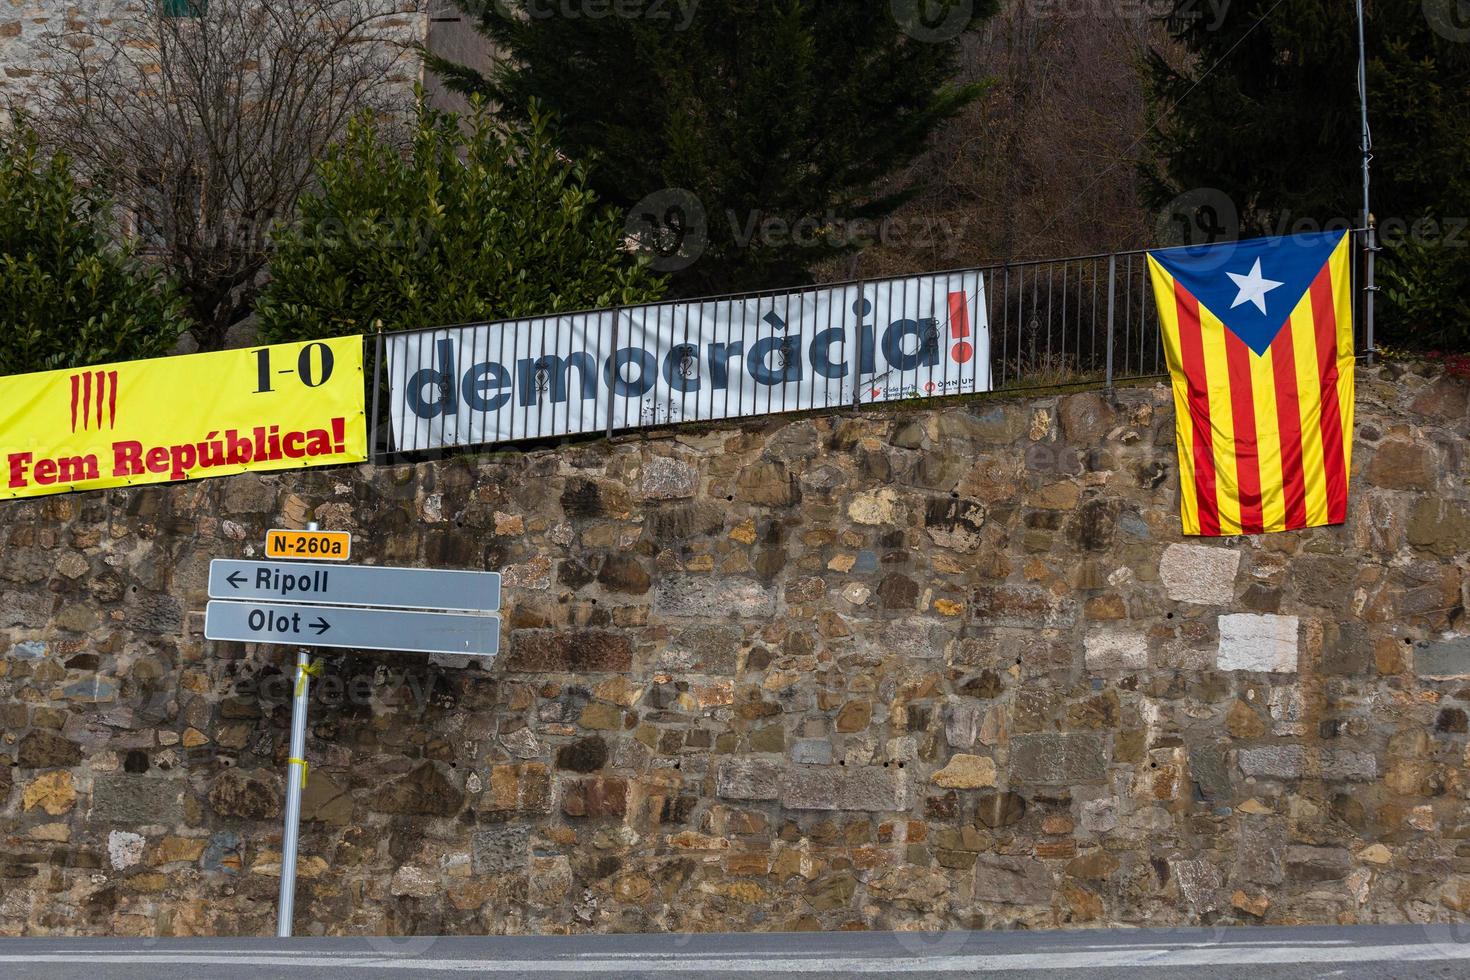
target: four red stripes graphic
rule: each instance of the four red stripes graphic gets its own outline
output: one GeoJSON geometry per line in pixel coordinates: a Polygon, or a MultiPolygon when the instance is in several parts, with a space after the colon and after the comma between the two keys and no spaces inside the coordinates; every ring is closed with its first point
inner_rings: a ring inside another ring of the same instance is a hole
{"type": "Polygon", "coordinates": [[[71,427],[73,432],[77,431],[78,411],[80,406],[83,430],[90,429],[94,414],[93,407],[93,392],[95,386],[95,419],[99,429],[106,425],[113,428],[116,423],[116,408],[118,372],[114,371],[84,372],[71,377],[71,427]]]}

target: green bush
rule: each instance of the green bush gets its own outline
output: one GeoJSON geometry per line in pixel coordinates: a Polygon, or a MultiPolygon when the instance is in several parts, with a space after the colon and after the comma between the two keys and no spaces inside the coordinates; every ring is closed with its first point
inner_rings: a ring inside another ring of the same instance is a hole
{"type": "Polygon", "coordinates": [[[465,119],[420,105],[411,147],[406,153],[390,143],[378,123],[364,116],[353,122],[343,143],[330,149],[317,166],[319,191],[301,202],[299,221],[275,234],[270,281],[257,304],[264,338],[281,341],[374,331],[379,321],[388,330],[490,320],[647,301],[660,297],[664,282],[625,248],[620,217],[597,203],[584,169],[559,156],[547,116],[535,112],[523,128],[512,130],[495,123],[479,102],[465,119]]]}
{"type": "Polygon", "coordinates": [[[14,374],[157,356],[170,352],[189,323],[171,285],[134,262],[130,254],[112,244],[111,223],[105,204],[96,193],[78,184],[64,155],[44,153],[35,134],[16,118],[8,130],[0,124],[0,374],[14,374]]]}

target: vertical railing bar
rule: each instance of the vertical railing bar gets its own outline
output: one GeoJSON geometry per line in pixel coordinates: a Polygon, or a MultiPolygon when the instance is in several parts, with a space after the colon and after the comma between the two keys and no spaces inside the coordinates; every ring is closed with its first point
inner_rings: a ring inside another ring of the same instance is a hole
{"type": "Polygon", "coordinates": [[[606,438],[611,439],[614,431],[615,411],[618,383],[621,376],[621,371],[617,357],[620,334],[620,313],[617,307],[611,311],[612,323],[612,331],[610,361],[611,369],[608,387],[608,405],[606,429],[606,438]]]}
{"type": "Polygon", "coordinates": [[[374,339],[373,370],[373,382],[368,439],[368,457],[370,462],[376,464],[378,460],[377,439],[379,420],[382,361],[384,344],[381,319],[376,322],[377,329],[374,339]]]}
{"type": "Polygon", "coordinates": [[[1115,318],[1117,257],[1112,254],[1109,258],[1109,270],[1106,351],[1106,364],[1105,385],[1110,392],[1113,388],[1114,376],[1115,318]]]}

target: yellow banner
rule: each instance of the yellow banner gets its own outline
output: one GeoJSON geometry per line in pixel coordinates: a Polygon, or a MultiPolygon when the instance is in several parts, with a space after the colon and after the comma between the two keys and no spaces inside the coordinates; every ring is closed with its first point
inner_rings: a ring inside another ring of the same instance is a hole
{"type": "Polygon", "coordinates": [[[311,342],[153,359],[0,378],[0,497],[27,497],[71,491],[166,482],[230,474],[364,461],[367,457],[361,337],[343,337],[311,342]]]}

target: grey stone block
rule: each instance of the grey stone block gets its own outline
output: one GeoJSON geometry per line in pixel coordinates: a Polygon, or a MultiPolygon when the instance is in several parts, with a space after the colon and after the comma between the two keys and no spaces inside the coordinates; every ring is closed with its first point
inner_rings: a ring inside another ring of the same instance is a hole
{"type": "Polygon", "coordinates": [[[1200,794],[1207,799],[1229,799],[1232,794],[1232,782],[1227,762],[1227,749],[1220,742],[1193,746],[1189,751],[1189,764],[1191,776],[1198,787],[1200,794]]]}
{"type": "Polygon", "coordinates": [[[701,624],[688,627],[675,636],[659,659],[658,669],[662,671],[683,671],[697,673],[726,675],[735,673],[744,633],[739,626],[724,624],[701,624]]]}
{"type": "Polygon", "coordinates": [[[140,775],[125,774],[97,778],[94,783],[90,819],[97,822],[131,824],[174,824],[182,820],[184,783],[178,780],[156,778],[140,775]]]}
{"type": "Polygon", "coordinates": [[[801,739],[794,742],[791,749],[791,756],[793,763],[804,765],[831,765],[833,758],[833,753],[830,741],[823,739],[801,739]]]}
{"type": "Polygon", "coordinates": [[[477,831],[473,836],[471,846],[472,870],[477,874],[499,873],[519,869],[528,865],[530,860],[530,827],[525,825],[507,825],[477,831]]]}
{"type": "Polygon", "coordinates": [[[1289,846],[1286,851],[1286,867],[1292,882],[1321,882],[1342,880],[1351,871],[1353,862],[1350,853],[1344,848],[1304,846],[1289,846]]]}
{"type": "Polygon", "coordinates": [[[788,770],[781,781],[781,803],[789,809],[824,810],[846,810],[880,812],[904,809],[908,806],[906,784],[900,779],[905,774],[902,770],[872,766],[860,767],[814,766],[788,770]]]}
{"type": "Polygon", "coordinates": [[[1414,666],[1418,675],[1430,677],[1470,677],[1470,635],[1433,642],[1422,642],[1415,647],[1414,666]]]}
{"type": "Polygon", "coordinates": [[[1053,875],[1044,862],[1036,858],[981,854],[976,860],[974,897],[977,901],[1004,904],[1031,905],[1047,905],[1051,899],[1053,888],[1053,875]]]}
{"type": "Polygon", "coordinates": [[[1320,777],[1325,780],[1354,781],[1371,781],[1377,778],[1378,772],[1376,757],[1372,753],[1343,750],[1323,749],[1320,754],[1319,761],[1320,777]]]}
{"type": "Polygon", "coordinates": [[[1262,746],[1238,750],[1237,765],[1245,776],[1279,779],[1294,779],[1303,777],[1307,764],[1307,755],[1304,746],[1291,744],[1262,746]]]}
{"type": "Polygon", "coordinates": [[[653,606],[661,614],[676,617],[696,617],[708,619],[736,618],[741,619],[757,618],[766,619],[774,616],[776,608],[776,593],[752,580],[708,577],[670,576],[659,580],[653,606]]]}
{"type": "Polygon", "coordinates": [[[1106,762],[1102,738],[1091,734],[1032,734],[1014,736],[1011,747],[1010,777],[1015,782],[1039,785],[1063,785],[1100,780],[1106,776],[1106,762]]]}
{"type": "Polygon", "coordinates": [[[775,800],[780,796],[782,775],[784,768],[782,763],[768,760],[737,758],[728,758],[721,761],[716,775],[716,791],[718,796],[728,799],[743,800],[775,800]]]}

